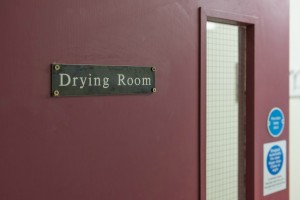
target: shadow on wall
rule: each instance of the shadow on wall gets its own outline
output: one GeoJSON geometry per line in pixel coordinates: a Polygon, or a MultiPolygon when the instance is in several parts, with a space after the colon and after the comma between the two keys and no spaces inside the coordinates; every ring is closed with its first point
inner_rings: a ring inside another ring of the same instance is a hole
{"type": "Polygon", "coordinates": [[[300,97],[300,69],[298,70],[291,70],[289,75],[290,77],[290,97],[300,97]]]}

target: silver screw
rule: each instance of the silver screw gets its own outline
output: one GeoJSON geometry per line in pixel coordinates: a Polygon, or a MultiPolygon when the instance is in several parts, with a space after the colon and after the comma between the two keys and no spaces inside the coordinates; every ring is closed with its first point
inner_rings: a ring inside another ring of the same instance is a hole
{"type": "Polygon", "coordinates": [[[58,69],[59,71],[61,67],[60,66],[60,65],[56,65],[55,64],[54,69],[58,71],[58,69]]]}
{"type": "Polygon", "coordinates": [[[57,90],[56,89],[53,93],[54,96],[57,97],[59,96],[60,92],[57,90]]]}

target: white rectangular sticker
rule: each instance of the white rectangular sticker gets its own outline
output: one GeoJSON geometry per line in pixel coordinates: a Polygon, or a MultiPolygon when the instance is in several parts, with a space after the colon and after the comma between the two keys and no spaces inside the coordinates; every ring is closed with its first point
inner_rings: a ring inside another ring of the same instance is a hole
{"type": "Polygon", "coordinates": [[[284,140],[282,141],[275,142],[271,143],[268,143],[264,144],[264,196],[286,189],[286,185],[287,180],[286,175],[286,159],[287,161],[286,152],[286,141],[284,140]]]}

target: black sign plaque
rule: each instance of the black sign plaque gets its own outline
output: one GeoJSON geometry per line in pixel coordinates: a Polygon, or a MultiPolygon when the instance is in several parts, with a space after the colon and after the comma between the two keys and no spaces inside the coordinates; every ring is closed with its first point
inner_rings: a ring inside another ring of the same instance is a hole
{"type": "Polygon", "coordinates": [[[108,66],[86,65],[51,64],[52,78],[52,85],[51,94],[56,97],[63,96],[83,96],[106,95],[131,94],[146,94],[156,92],[155,83],[155,67],[122,66],[108,66]]]}

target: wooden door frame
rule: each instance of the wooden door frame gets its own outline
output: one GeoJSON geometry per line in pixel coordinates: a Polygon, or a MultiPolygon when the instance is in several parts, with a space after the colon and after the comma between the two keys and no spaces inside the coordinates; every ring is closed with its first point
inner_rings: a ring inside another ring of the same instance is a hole
{"type": "Polygon", "coordinates": [[[255,43],[257,35],[255,26],[256,27],[258,19],[257,17],[224,12],[217,10],[208,9],[204,8],[200,8],[200,40],[200,68],[199,73],[200,81],[199,86],[200,102],[199,108],[200,128],[199,126],[200,134],[199,149],[200,173],[199,184],[200,186],[199,193],[200,200],[206,200],[206,69],[207,65],[206,60],[206,25],[207,21],[223,23],[235,25],[242,25],[247,27],[246,32],[246,74],[247,74],[246,79],[246,161],[247,165],[246,170],[245,184],[246,188],[246,200],[255,200],[255,170],[254,166],[255,160],[255,150],[254,115],[254,110],[255,86],[254,88],[255,74],[256,59],[255,53],[257,52],[255,43]]]}

